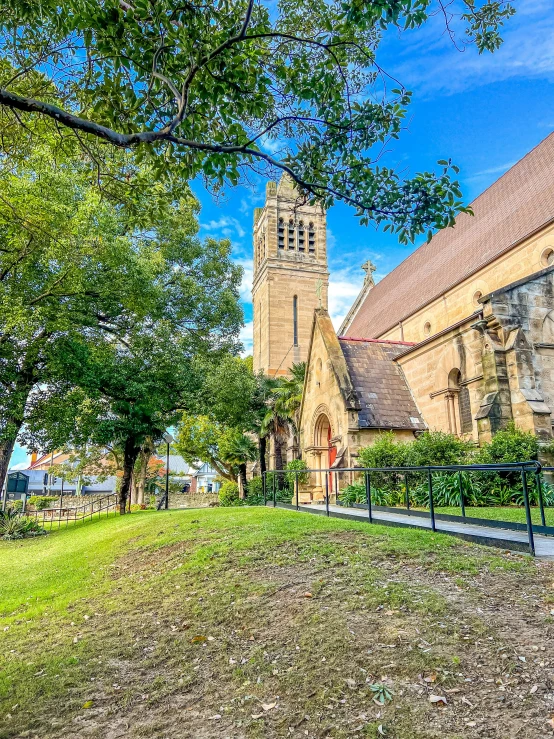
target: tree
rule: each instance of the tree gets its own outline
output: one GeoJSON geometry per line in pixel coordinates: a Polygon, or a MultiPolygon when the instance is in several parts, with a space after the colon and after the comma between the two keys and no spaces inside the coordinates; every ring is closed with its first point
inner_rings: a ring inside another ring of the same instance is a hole
{"type": "Polygon", "coordinates": [[[251,439],[235,427],[230,427],[216,421],[208,415],[194,414],[186,412],[181,415],[178,430],[176,449],[189,464],[194,465],[200,460],[209,463],[218,474],[224,479],[235,482],[239,473],[246,475],[246,469],[241,470],[241,466],[255,458],[255,447],[251,439]]]}
{"type": "MultiPolygon", "coordinates": [[[[90,167],[70,149],[57,157],[53,141],[28,148],[26,159],[0,162],[0,485],[4,480],[14,444],[25,420],[27,406],[32,393],[44,395],[51,370],[64,364],[65,339],[69,336],[100,335],[123,336],[135,322],[141,322],[162,303],[165,281],[173,278],[164,253],[159,251],[151,232],[166,217],[167,209],[177,208],[182,218],[182,229],[188,230],[191,244],[194,240],[196,203],[186,191],[179,205],[170,205],[175,193],[168,187],[145,188],[138,183],[131,196],[126,182],[120,189],[114,186],[108,198],[90,179],[90,167]]],[[[123,159],[118,173],[123,176],[127,170],[123,159]]]]}
{"type": "Polygon", "coordinates": [[[438,175],[426,171],[405,179],[381,160],[384,146],[399,137],[411,94],[387,75],[378,62],[379,43],[386,28],[412,29],[421,27],[436,12],[442,12],[450,37],[455,36],[457,18],[462,18],[466,43],[474,42],[479,51],[493,51],[501,44],[500,29],[514,11],[504,0],[461,0],[458,17],[440,0],[435,8],[430,0],[386,0],[382,3],[351,0],[285,0],[277,5],[259,0],[217,0],[202,5],[174,0],[67,0],[62,4],[56,0],[0,0],[0,29],[3,61],[10,63],[0,76],[0,103],[12,121],[31,126],[37,115],[78,136],[85,152],[93,141],[103,141],[153,160],[161,178],[168,169],[178,171],[185,182],[201,175],[216,189],[228,182],[236,185],[242,173],[284,171],[296,182],[303,197],[329,207],[337,199],[353,205],[363,222],[385,222],[404,241],[430,229],[451,225],[457,212],[464,210],[449,162],[443,161],[438,175]]]}
{"type": "Polygon", "coordinates": [[[219,445],[222,459],[226,464],[230,465],[234,468],[238,468],[238,476],[240,481],[241,493],[244,498],[248,492],[247,469],[247,463],[255,460],[257,456],[257,448],[251,438],[238,430],[232,430],[231,432],[224,435],[220,441],[219,445]]]}
{"type": "Polygon", "coordinates": [[[279,378],[278,384],[274,390],[275,401],[274,402],[276,411],[280,416],[288,419],[291,430],[294,436],[294,444],[297,449],[299,445],[298,435],[299,427],[299,417],[303,393],[306,368],[306,362],[299,362],[291,366],[290,371],[290,376],[279,378]]]}
{"type": "Polygon", "coordinates": [[[82,447],[88,443],[103,447],[109,445],[122,449],[122,482],[120,490],[120,510],[124,513],[136,461],[145,443],[158,443],[166,428],[176,422],[182,409],[197,409],[201,379],[198,356],[202,354],[215,361],[227,352],[237,350],[242,313],[238,303],[238,288],[242,271],[230,261],[230,244],[209,239],[201,242],[196,236],[196,222],[192,230],[186,203],[180,202],[165,210],[159,222],[153,221],[148,232],[137,235],[133,241],[133,250],[144,264],[141,283],[133,295],[137,308],[132,314],[114,315],[115,329],[110,332],[92,324],[85,332],[67,332],[57,339],[57,355],[49,359],[47,384],[29,397],[23,438],[30,447],[59,448],[68,445],[82,447]]]}

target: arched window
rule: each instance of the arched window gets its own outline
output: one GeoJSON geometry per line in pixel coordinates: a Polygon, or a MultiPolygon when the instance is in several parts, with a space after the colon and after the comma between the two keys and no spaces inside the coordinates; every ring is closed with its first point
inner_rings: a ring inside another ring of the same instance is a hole
{"type": "Polygon", "coordinates": [[[294,346],[298,346],[298,300],[296,294],[293,298],[293,342],[294,346]]]}
{"type": "Polygon", "coordinates": [[[295,236],[294,221],[290,218],[288,226],[288,249],[292,251],[295,247],[295,236]]]}
{"type": "Polygon", "coordinates": [[[285,227],[283,218],[279,218],[278,227],[278,248],[280,249],[284,249],[284,235],[285,227]]]}
{"type": "Polygon", "coordinates": [[[304,251],[305,249],[305,231],[303,221],[299,221],[298,232],[298,247],[299,251],[304,251]]]}
{"type": "Polygon", "coordinates": [[[454,404],[455,396],[457,395],[457,407],[459,421],[460,433],[464,434],[471,432],[473,428],[470,399],[469,390],[467,385],[463,384],[461,373],[458,369],[454,369],[450,372],[448,382],[449,388],[453,391],[454,395],[451,408],[452,417],[451,422],[451,429],[453,433],[457,433],[457,428],[458,424],[455,415],[454,404]]]}
{"type": "Polygon", "coordinates": [[[315,252],[315,233],[314,224],[310,221],[308,231],[308,235],[309,251],[311,252],[315,252]]]}

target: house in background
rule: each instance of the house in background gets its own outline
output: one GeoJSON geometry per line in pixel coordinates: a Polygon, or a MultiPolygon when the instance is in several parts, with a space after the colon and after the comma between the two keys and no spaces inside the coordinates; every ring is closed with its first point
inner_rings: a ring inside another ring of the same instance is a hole
{"type": "Polygon", "coordinates": [[[192,492],[205,493],[218,493],[221,486],[218,474],[208,463],[204,463],[193,475],[193,479],[192,492]]]}

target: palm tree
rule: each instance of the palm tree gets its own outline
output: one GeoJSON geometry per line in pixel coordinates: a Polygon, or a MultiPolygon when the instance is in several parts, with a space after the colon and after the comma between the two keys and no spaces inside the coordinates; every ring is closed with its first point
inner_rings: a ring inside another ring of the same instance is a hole
{"type": "Polygon", "coordinates": [[[289,418],[278,411],[275,398],[270,401],[260,429],[260,434],[261,438],[273,437],[275,446],[275,470],[283,470],[283,447],[288,437],[289,427],[289,418]]]}
{"type": "Polygon", "coordinates": [[[221,448],[222,457],[226,463],[234,467],[238,468],[238,472],[244,493],[246,495],[248,486],[247,479],[247,463],[256,459],[258,454],[257,447],[250,437],[238,431],[232,435],[221,448]]]}
{"type": "Polygon", "coordinates": [[[299,415],[301,406],[306,368],[306,362],[301,362],[292,365],[290,369],[291,374],[290,377],[282,378],[274,391],[276,397],[275,402],[275,410],[281,416],[287,419],[294,436],[295,447],[298,448],[299,415]]]}

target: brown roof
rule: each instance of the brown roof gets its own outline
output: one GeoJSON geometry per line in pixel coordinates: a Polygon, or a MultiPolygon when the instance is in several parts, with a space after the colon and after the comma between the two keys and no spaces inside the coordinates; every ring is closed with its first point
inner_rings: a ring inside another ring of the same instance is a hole
{"type": "Polygon", "coordinates": [[[393,360],[399,354],[406,348],[404,343],[365,341],[338,338],[355,393],[359,402],[359,427],[365,428],[424,430],[425,425],[418,411],[401,369],[393,360]]]}
{"type": "Polygon", "coordinates": [[[516,164],[472,203],[474,216],[459,214],[454,227],[438,232],[429,243],[423,245],[371,289],[348,329],[348,335],[370,338],[378,337],[457,284],[554,219],[554,132],[516,164]]]}

